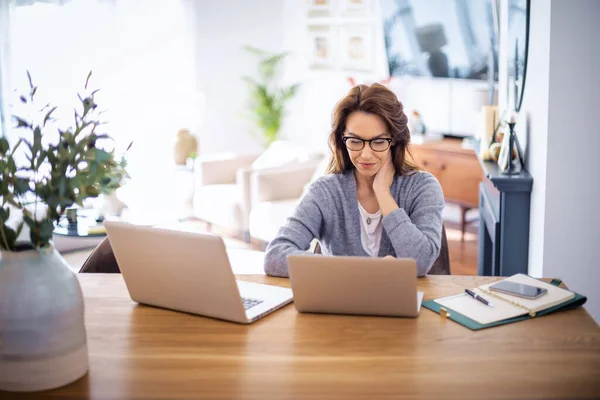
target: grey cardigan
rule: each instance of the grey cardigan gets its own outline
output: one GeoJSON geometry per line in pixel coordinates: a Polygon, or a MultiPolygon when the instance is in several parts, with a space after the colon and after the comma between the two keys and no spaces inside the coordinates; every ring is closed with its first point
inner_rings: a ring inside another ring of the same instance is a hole
{"type": "MultiPolygon", "coordinates": [[[[286,255],[305,253],[310,247],[311,241],[316,238],[320,243],[323,254],[330,255],[359,256],[368,257],[361,243],[360,217],[356,192],[356,182],[353,170],[340,174],[330,174],[316,180],[301,199],[294,213],[280,229],[277,235],[269,244],[266,251],[264,268],[267,275],[287,277],[288,271],[286,255]]],[[[389,255],[400,258],[416,258],[418,276],[425,276],[440,253],[442,230],[442,212],[444,201],[442,190],[436,178],[429,173],[420,171],[412,175],[395,177],[389,190],[400,208],[383,217],[383,230],[378,257],[389,255]]]]}

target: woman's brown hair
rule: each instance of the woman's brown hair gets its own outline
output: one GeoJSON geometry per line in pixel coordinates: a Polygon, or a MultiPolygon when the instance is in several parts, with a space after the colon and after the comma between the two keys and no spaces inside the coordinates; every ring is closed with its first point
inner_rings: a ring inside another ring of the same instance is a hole
{"type": "Polygon", "coordinates": [[[343,140],[348,116],[355,111],[359,111],[377,115],[383,119],[393,140],[391,150],[393,164],[398,175],[409,175],[420,169],[412,161],[412,156],[407,148],[410,141],[410,134],[407,124],[407,118],[403,110],[403,106],[392,91],[380,84],[375,83],[371,85],[358,85],[351,89],[347,96],[337,103],[332,114],[332,127],[329,138],[329,146],[332,153],[326,173],[341,173],[354,168],[343,140]],[[406,157],[410,154],[410,160],[406,157]]]}

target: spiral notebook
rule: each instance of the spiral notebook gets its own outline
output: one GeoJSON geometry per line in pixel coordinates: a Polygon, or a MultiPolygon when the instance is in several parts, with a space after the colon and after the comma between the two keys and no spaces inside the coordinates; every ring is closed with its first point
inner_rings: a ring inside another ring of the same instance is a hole
{"type": "Polygon", "coordinates": [[[489,287],[494,283],[478,287],[472,290],[493,304],[492,308],[463,293],[456,295],[424,302],[422,306],[439,313],[442,307],[447,311],[449,318],[466,326],[471,329],[475,330],[518,321],[550,313],[556,311],[580,306],[584,304],[587,299],[583,296],[559,287],[560,281],[556,280],[551,283],[547,283],[523,274],[518,274],[504,280],[548,289],[548,293],[536,299],[526,299],[490,291],[489,287]]]}

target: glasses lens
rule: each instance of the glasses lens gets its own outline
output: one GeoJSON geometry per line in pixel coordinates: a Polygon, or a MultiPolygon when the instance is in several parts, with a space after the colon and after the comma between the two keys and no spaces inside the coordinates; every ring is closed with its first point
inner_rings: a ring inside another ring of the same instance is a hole
{"type": "Polygon", "coordinates": [[[376,139],[378,140],[371,141],[370,144],[371,148],[375,151],[384,151],[388,149],[390,144],[388,140],[382,139],[376,139]]]}
{"type": "Polygon", "coordinates": [[[364,143],[361,139],[353,138],[347,138],[346,140],[346,144],[347,148],[354,151],[363,149],[364,143]]]}

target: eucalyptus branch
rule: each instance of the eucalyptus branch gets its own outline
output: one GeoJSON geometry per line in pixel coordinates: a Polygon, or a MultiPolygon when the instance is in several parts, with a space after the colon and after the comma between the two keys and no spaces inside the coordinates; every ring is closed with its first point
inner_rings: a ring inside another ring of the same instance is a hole
{"type": "Polygon", "coordinates": [[[0,224],[0,231],[2,236],[3,244],[2,242],[3,246],[2,247],[7,250],[11,250],[11,248],[8,242],[4,228],[4,223],[0,224]]]}
{"type": "MultiPolygon", "coordinates": [[[[23,219],[16,232],[5,224],[11,211],[2,209],[0,228],[0,248],[14,251],[17,237],[25,222],[30,230],[30,240],[35,247],[44,247],[50,244],[54,223],[58,222],[68,208],[76,204],[81,205],[85,199],[98,196],[100,191],[115,190],[127,176],[124,163],[115,163],[114,158],[114,150],[104,150],[96,143],[98,139],[111,138],[106,134],[99,135],[95,133],[100,123],[95,111],[98,107],[94,100],[96,90],[89,94],[79,97],[82,111],[74,110],[73,125],[63,130],[58,129],[59,140],[53,144],[44,144],[43,137],[51,128],[52,124],[48,124],[57,108],[48,104],[37,111],[40,115],[31,119],[15,117],[17,128],[24,128],[31,135],[29,139],[23,138],[11,149],[8,141],[0,139],[0,153],[3,166],[0,172],[0,191],[3,205],[8,203],[19,208],[23,219]],[[21,143],[26,143],[25,156],[27,161],[18,165],[16,151],[21,143]],[[37,216],[42,203],[48,207],[44,216],[37,216]],[[30,181],[19,175],[24,172],[30,181]],[[29,193],[34,199],[29,199],[29,193]]],[[[20,96],[21,102],[33,106],[37,88],[34,84],[29,72],[27,72],[29,84],[29,100],[24,96],[20,96]]],[[[91,75],[91,71],[86,78],[85,87],[87,91],[91,75]]]]}

